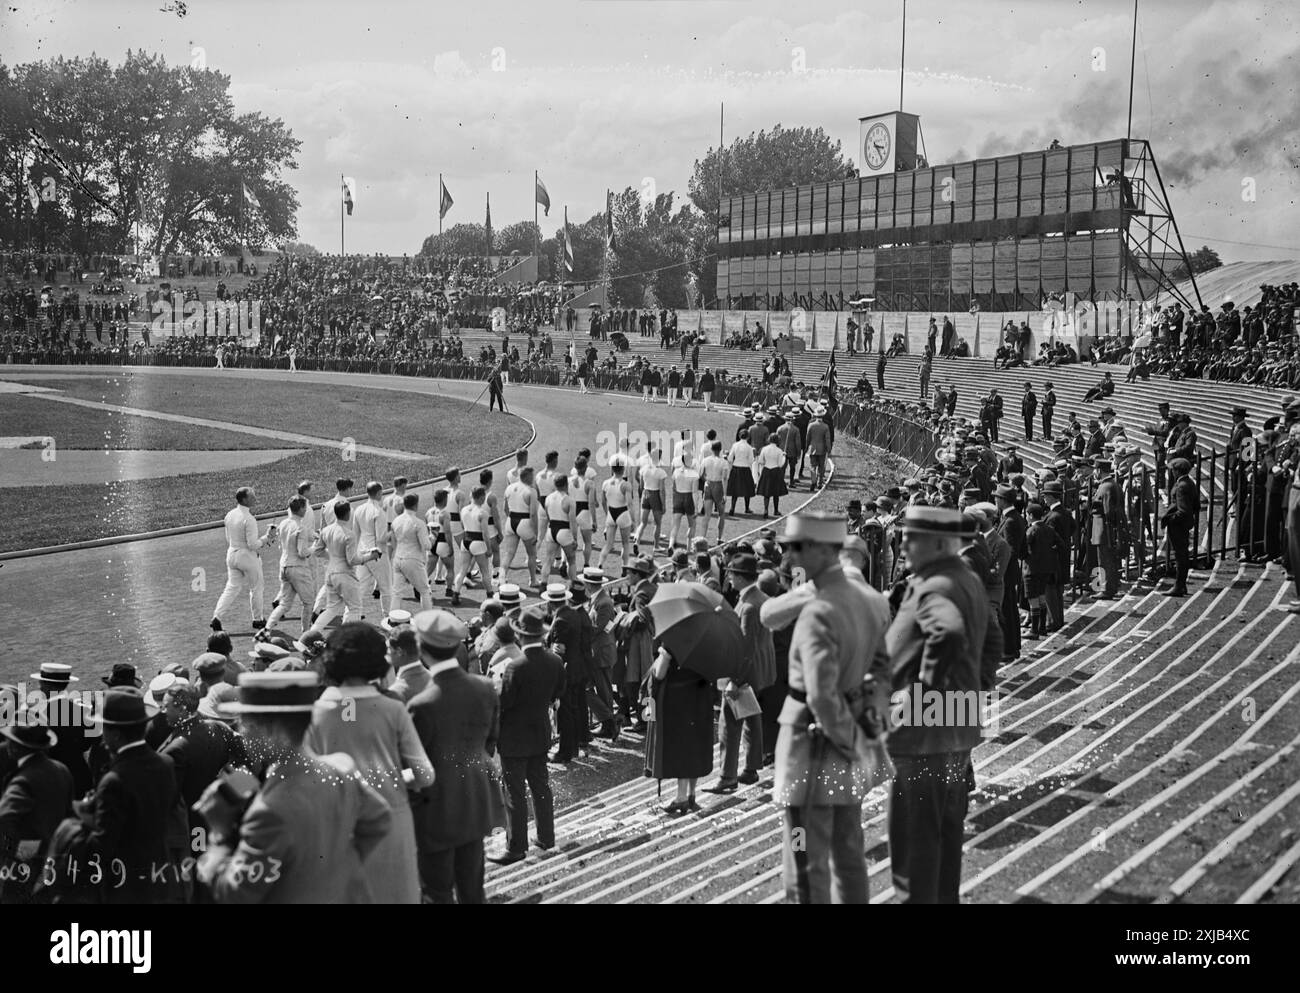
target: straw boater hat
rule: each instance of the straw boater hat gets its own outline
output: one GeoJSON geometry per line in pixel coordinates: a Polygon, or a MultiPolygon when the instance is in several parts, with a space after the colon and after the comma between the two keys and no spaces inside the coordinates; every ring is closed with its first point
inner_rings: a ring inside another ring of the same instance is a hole
{"type": "Polygon", "coordinates": [[[793,514],[788,518],[786,531],[782,539],[783,543],[800,542],[826,544],[841,546],[847,536],[847,520],[846,515],[826,512],[805,512],[793,514]]]}
{"type": "Polygon", "coordinates": [[[237,701],[220,704],[217,712],[224,717],[256,714],[311,713],[318,707],[331,707],[337,704],[333,701],[321,701],[317,699],[321,689],[318,675],[313,671],[301,672],[248,672],[240,674],[237,701]]]}
{"type": "Polygon", "coordinates": [[[914,533],[958,537],[962,535],[964,525],[963,514],[957,509],[926,506],[912,506],[907,509],[904,518],[904,531],[914,533]]]}
{"type": "Polygon", "coordinates": [[[390,633],[398,627],[411,624],[412,619],[412,615],[409,611],[400,609],[395,609],[390,611],[381,622],[381,628],[386,632],[390,633]]]}
{"type": "Polygon", "coordinates": [[[594,566],[584,567],[581,576],[581,580],[585,583],[592,585],[601,585],[605,583],[607,579],[606,574],[602,568],[594,566]]]}
{"type": "Polygon", "coordinates": [[[566,583],[560,582],[553,582],[547,584],[546,588],[541,597],[544,602],[553,603],[564,603],[567,599],[569,589],[566,583]]]}
{"type": "Polygon", "coordinates": [[[168,691],[177,686],[190,686],[189,680],[181,678],[174,673],[164,672],[152,679],[144,696],[146,711],[152,716],[162,709],[164,699],[168,691]]]}
{"type": "Polygon", "coordinates": [[[510,583],[501,583],[497,590],[495,598],[499,601],[504,611],[509,611],[522,605],[526,598],[522,594],[521,589],[518,584],[510,583]]]}
{"type": "Polygon", "coordinates": [[[46,683],[63,684],[79,681],[78,677],[72,675],[71,666],[63,663],[47,662],[41,664],[39,673],[30,674],[29,678],[41,681],[46,683]]]}

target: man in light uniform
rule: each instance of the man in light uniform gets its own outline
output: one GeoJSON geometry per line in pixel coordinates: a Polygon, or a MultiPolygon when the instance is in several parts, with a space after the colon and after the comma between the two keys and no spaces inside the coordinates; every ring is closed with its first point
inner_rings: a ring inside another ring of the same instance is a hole
{"type": "MultiPolygon", "coordinates": [[[[879,742],[863,728],[863,716],[871,699],[865,691],[868,677],[882,681],[889,675],[885,636],[889,623],[889,604],[881,593],[848,579],[839,559],[847,534],[846,519],[839,514],[805,513],[790,516],[783,544],[813,583],[812,598],[798,614],[789,648],[789,693],[779,718],[774,799],[785,808],[783,858],[787,900],[792,903],[867,903],[868,887],[860,806],[869,791],[888,775],[879,742]]],[[[769,604],[776,610],[778,598],[759,609],[764,625],[771,627],[769,604]]]]}
{"type": "Polygon", "coordinates": [[[401,605],[393,599],[391,566],[382,556],[391,554],[392,540],[389,532],[388,517],[381,502],[382,486],[377,480],[367,483],[367,501],[356,510],[356,518],[359,552],[365,557],[370,551],[379,550],[381,555],[369,559],[357,569],[357,577],[360,583],[364,618],[365,600],[378,590],[381,612],[385,613],[401,605]]]}
{"type": "MultiPolygon", "coordinates": [[[[327,526],[336,522],[334,507],[339,500],[348,502],[354,485],[352,479],[345,477],[341,477],[336,480],[336,496],[334,500],[327,501],[322,504],[316,518],[314,530],[318,537],[327,526]]],[[[325,583],[321,582],[318,587],[316,600],[313,606],[313,616],[317,615],[324,610],[327,596],[327,588],[325,583]]],[[[349,525],[355,532],[355,521],[349,518],[349,525]]]]}
{"type": "Polygon", "coordinates": [[[450,547],[453,566],[447,571],[445,593],[455,606],[459,601],[459,594],[454,588],[455,578],[459,574],[465,552],[463,545],[464,526],[462,520],[462,504],[466,499],[459,487],[460,479],[460,470],[454,466],[446,471],[447,495],[447,512],[445,518],[448,527],[444,535],[450,547]]]}
{"type": "Polygon", "coordinates": [[[382,499],[382,503],[387,519],[389,526],[403,513],[405,505],[404,499],[406,495],[409,482],[408,478],[404,476],[396,476],[393,481],[393,492],[382,499]]]}
{"type": "Polygon", "coordinates": [[[521,466],[517,477],[507,485],[504,495],[508,518],[505,523],[501,555],[503,581],[508,579],[508,572],[512,568],[520,542],[524,545],[531,587],[537,587],[536,549],[538,530],[538,501],[536,492],[533,487],[534,473],[531,467],[521,466]]]}
{"type": "Polygon", "coordinates": [[[584,565],[594,564],[594,544],[595,514],[594,505],[596,501],[595,470],[588,466],[588,456],[580,453],[575,461],[574,466],[569,478],[569,493],[574,502],[575,520],[578,525],[584,565]]]}
{"type": "Polygon", "coordinates": [[[710,447],[709,453],[701,462],[700,471],[703,482],[703,521],[700,534],[707,538],[710,521],[716,512],[718,541],[722,542],[726,516],[725,497],[727,477],[730,469],[730,463],[721,455],[722,443],[715,440],[710,447]]]}
{"type": "Polygon", "coordinates": [[[540,585],[546,587],[553,563],[557,555],[561,556],[568,575],[572,574],[575,568],[577,524],[575,508],[568,492],[568,478],[562,474],[554,477],[554,491],[544,500],[547,513],[547,531],[544,537],[541,568],[540,585]]]}
{"type": "Polygon", "coordinates": [[[225,517],[224,524],[228,547],[226,558],[228,576],[226,584],[216,606],[210,626],[215,631],[223,630],[221,617],[228,612],[242,592],[248,591],[253,627],[259,629],[265,626],[263,597],[264,593],[264,579],[260,554],[262,547],[275,544],[277,529],[273,523],[264,536],[259,536],[256,520],[251,510],[257,502],[253,487],[240,487],[235,494],[236,505],[225,517]]]}
{"type": "Polygon", "coordinates": [[[360,586],[355,570],[368,562],[378,560],[382,552],[376,547],[365,553],[359,552],[357,535],[351,524],[352,508],[346,501],[338,500],[333,505],[332,510],[335,520],[321,531],[312,549],[313,555],[327,557],[325,580],[326,605],[305,635],[323,631],[332,620],[342,614],[344,624],[360,620],[361,614],[360,586]]]}
{"type": "Polygon", "coordinates": [[[295,596],[300,600],[302,608],[301,627],[304,632],[310,628],[312,608],[317,592],[311,565],[312,557],[311,550],[317,537],[305,519],[310,506],[304,496],[299,495],[289,500],[287,520],[279,532],[281,546],[280,573],[281,584],[277,597],[277,603],[266,624],[273,629],[286,614],[295,596]]]}
{"type": "Polygon", "coordinates": [[[662,525],[665,507],[663,489],[669,473],[661,464],[661,448],[655,445],[652,451],[644,456],[640,469],[641,491],[641,519],[634,538],[634,552],[639,553],[639,547],[648,524],[653,520],[655,531],[653,547],[657,547],[662,540],[662,525]]]}
{"type": "Polygon", "coordinates": [[[611,477],[602,483],[600,497],[606,516],[605,538],[603,552],[608,555],[613,549],[616,532],[621,542],[621,566],[625,567],[630,559],[632,514],[631,508],[632,488],[624,475],[627,460],[625,456],[617,453],[611,460],[611,477]]]}
{"type": "MultiPolygon", "coordinates": [[[[395,580],[411,588],[422,606],[427,607],[432,602],[427,570],[428,556],[432,546],[428,525],[418,512],[419,499],[416,493],[406,493],[403,500],[403,512],[397,516],[392,525],[392,533],[394,541],[394,564],[395,580]]],[[[395,593],[394,601],[399,599],[395,593]]]]}
{"type": "Polygon", "coordinates": [[[514,483],[519,480],[523,471],[528,465],[529,453],[527,448],[520,448],[515,453],[516,461],[516,465],[507,471],[507,484],[514,483]]]}
{"type": "Polygon", "coordinates": [[[486,597],[491,597],[493,593],[489,546],[487,541],[489,517],[489,509],[486,503],[486,488],[480,485],[474,488],[471,495],[471,503],[465,506],[461,512],[463,531],[461,538],[464,548],[462,563],[456,574],[452,599],[453,604],[457,604],[466,578],[471,568],[476,564],[479,568],[486,597]]]}
{"type": "Polygon", "coordinates": [[[545,467],[536,473],[535,482],[538,498],[539,512],[538,516],[539,524],[538,539],[541,546],[545,547],[548,530],[548,516],[547,499],[555,492],[555,479],[562,474],[558,469],[559,452],[555,451],[550,451],[545,454],[545,467]]]}
{"type": "Polygon", "coordinates": [[[681,463],[672,471],[672,518],[670,528],[669,543],[670,549],[675,543],[684,517],[687,524],[687,537],[683,544],[687,548],[695,537],[696,519],[696,495],[700,474],[688,448],[683,448],[681,454],[681,463]]]}

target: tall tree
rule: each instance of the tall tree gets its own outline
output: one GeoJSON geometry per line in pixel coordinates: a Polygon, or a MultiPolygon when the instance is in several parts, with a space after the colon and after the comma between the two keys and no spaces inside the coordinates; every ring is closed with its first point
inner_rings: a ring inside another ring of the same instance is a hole
{"type": "Polygon", "coordinates": [[[723,197],[841,179],[847,175],[852,162],[843,154],[841,143],[833,140],[820,128],[799,127],[787,129],[778,124],[770,131],[760,131],[735,140],[719,155],[718,148],[710,148],[702,159],[697,159],[687,192],[705,223],[692,225],[691,254],[697,259],[695,272],[701,293],[708,302],[716,298],[716,261],[719,202],[719,176],[721,172],[723,197]]]}
{"type": "MultiPolygon", "coordinates": [[[[247,240],[255,245],[290,240],[296,235],[297,194],[283,176],[293,168],[300,143],[282,122],[255,112],[236,114],[229,91],[230,77],[215,71],[169,66],[161,56],[129,51],[119,67],[97,56],[25,64],[0,74],[0,131],[6,144],[28,149],[27,128],[33,128],[66,162],[68,174],[40,158],[34,170],[54,179],[55,197],[36,216],[49,223],[57,212],[62,222],[57,247],[81,251],[120,251],[132,248],[138,233],[142,250],[173,252],[232,251],[247,240]],[[253,218],[244,209],[242,189],[246,182],[263,209],[253,218]]],[[[16,206],[12,214],[0,213],[0,238],[18,244],[31,235],[16,194],[23,194],[23,184],[6,170],[0,182],[0,200],[16,206]]]]}

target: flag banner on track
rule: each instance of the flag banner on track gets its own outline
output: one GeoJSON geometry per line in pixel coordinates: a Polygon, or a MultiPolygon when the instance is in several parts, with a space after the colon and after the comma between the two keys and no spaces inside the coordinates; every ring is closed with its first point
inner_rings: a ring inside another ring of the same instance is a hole
{"type": "Polygon", "coordinates": [[[542,180],[537,176],[535,194],[536,202],[543,207],[544,216],[549,216],[549,209],[551,204],[549,194],[542,180]]]}
{"type": "Polygon", "coordinates": [[[355,200],[355,180],[351,177],[344,176],[342,182],[342,193],[344,206],[348,215],[352,216],[355,200]]]}
{"type": "Polygon", "coordinates": [[[454,204],[453,199],[444,183],[440,179],[440,209],[439,220],[443,219],[454,204]]]}

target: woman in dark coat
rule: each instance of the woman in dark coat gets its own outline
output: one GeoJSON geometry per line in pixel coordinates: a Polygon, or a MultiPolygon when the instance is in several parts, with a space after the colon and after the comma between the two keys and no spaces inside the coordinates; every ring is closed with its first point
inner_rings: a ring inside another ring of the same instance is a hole
{"type": "Polygon", "coordinates": [[[645,742],[645,776],[658,779],[673,778],[677,780],[676,800],[663,808],[665,813],[675,816],[699,809],[694,796],[697,779],[710,775],[713,767],[714,715],[715,682],[680,665],[667,650],[661,648],[649,678],[649,694],[652,700],[652,716],[645,742]]]}

